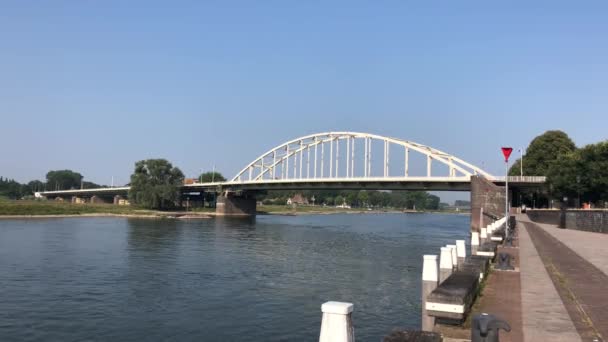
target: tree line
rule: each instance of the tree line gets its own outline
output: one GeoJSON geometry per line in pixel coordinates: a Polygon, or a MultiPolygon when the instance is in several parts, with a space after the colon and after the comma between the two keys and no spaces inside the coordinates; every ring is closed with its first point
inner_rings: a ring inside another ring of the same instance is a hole
{"type": "MultiPolygon", "coordinates": [[[[540,176],[547,176],[547,188],[539,193],[533,192],[523,192],[524,201],[530,205],[533,200],[539,201],[546,207],[551,199],[558,201],[565,199],[570,203],[576,203],[580,195],[580,202],[588,202],[603,207],[608,201],[608,140],[588,145],[578,148],[565,131],[553,130],[544,133],[534,138],[528,147],[523,159],[523,175],[540,176]]],[[[509,170],[509,175],[518,177],[521,173],[522,161],[519,157],[509,170]]]]}
{"type": "Polygon", "coordinates": [[[80,173],[69,170],[51,170],[46,175],[45,181],[35,180],[23,184],[11,179],[4,178],[0,176],[0,197],[3,197],[11,199],[19,199],[31,197],[36,192],[58,190],[65,190],[85,188],[87,189],[94,188],[98,188],[103,186],[92,182],[84,181],[83,177],[80,173]]]}
{"type": "Polygon", "coordinates": [[[314,197],[314,204],[321,205],[339,205],[346,204],[352,207],[372,207],[376,208],[385,207],[406,209],[429,210],[438,210],[440,207],[440,201],[439,197],[422,191],[385,191],[363,190],[344,190],[340,191],[332,190],[321,190],[309,191],[270,191],[265,194],[259,195],[257,198],[265,204],[275,204],[286,205],[287,199],[299,194],[308,199],[311,204],[314,197]]]}

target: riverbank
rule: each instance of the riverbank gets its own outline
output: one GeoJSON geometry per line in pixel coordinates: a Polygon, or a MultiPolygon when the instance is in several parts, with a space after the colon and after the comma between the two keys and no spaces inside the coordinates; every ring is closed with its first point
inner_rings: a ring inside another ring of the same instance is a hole
{"type": "MultiPolygon", "coordinates": [[[[144,218],[204,219],[216,216],[215,208],[197,208],[187,211],[159,211],[144,209],[133,206],[119,206],[111,204],[77,204],[49,201],[11,201],[5,200],[0,202],[0,219],[39,218],[90,217],[119,217],[144,218]]],[[[260,205],[257,209],[257,215],[284,215],[288,216],[305,215],[345,214],[420,213],[464,214],[469,215],[468,213],[445,211],[423,211],[396,209],[381,209],[343,208],[323,206],[300,206],[294,207],[282,205],[260,205]]]]}
{"type": "MultiPolygon", "coordinates": [[[[0,202],[0,219],[41,218],[91,217],[119,217],[142,218],[176,218],[185,219],[210,218],[214,213],[203,210],[195,212],[185,211],[159,211],[144,209],[132,206],[119,206],[111,204],[75,204],[62,202],[46,201],[14,201],[4,200],[0,202]]],[[[208,211],[213,211],[210,207],[208,211]]]]}

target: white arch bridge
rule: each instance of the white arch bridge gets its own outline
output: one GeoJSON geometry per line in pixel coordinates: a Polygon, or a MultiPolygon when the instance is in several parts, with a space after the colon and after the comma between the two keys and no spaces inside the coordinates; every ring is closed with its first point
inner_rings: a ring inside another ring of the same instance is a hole
{"type": "MultiPolygon", "coordinates": [[[[267,151],[248,164],[229,181],[212,183],[193,183],[184,188],[208,190],[219,188],[219,192],[227,190],[312,189],[360,189],[469,191],[471,176],[481,176],[497,184],[504,183],[504,177],[496,177],[481,169],[455,156],[428,146],[405,140],[373,134],[356,132],[325,132],[300,137],[281,144],[267,151]]],[[[544,183],[544,177],[510,177],[510,181],[523,186],[544,183]]]]}
{"type": "MultiPolygon", "coordinates": [[[[267,151],[248,164],[229,181],[222,182],[189,184],[182,187],[182,193],[203,192],[214,192],[226,195],[277,189],[277,190],[338,189],[411,190],[457,191],[469,191],[471,187],[471,177],[478,176],[499,185],[504,184],[504,177],[496,177],[473,165],[451,154],[415,142],[366,133],[352,132],[328,132],[304,136],[284,143],[267,151]]],[[[41,192],[40,195],[48,197],[75,197],[96,198],[127,195],[129,187],[114,188],[82,189],[41,192]]],[[[540,187],[545,183],[545,177],[525,176],[527,177],[509,177],[510,184],[515,188],[540,187]]]]}

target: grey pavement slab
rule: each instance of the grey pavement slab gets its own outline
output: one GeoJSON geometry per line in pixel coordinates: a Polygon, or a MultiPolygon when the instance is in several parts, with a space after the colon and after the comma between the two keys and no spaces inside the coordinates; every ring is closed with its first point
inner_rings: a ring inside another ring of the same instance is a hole
{"type": "Polygon", "coordinates": [[[571,342],[582,341],[558,293],[553,284],[527,231],[523,227],[519,229],[520,263],[523,333],[524,341],[538,341],[571,342]]]}
{"type": "MultiPolygon", "coordinates": [[[[565,229],[561,229],[554,225],[537,223],[535,224],[557,239],[580,256],[585,259],[599,269],[608,276],[608,234],[597,233],[593,232],[565,229]]],[[[530,222],[529,218],[525,215],[519,215],[517,219],[526,222],[530,222]]]]}

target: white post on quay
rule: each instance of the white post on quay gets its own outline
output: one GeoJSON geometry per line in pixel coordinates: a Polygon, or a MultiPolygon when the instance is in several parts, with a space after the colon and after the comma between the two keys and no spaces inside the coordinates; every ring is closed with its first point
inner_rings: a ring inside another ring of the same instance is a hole
{"type": "Polygon", "coordinates": [[[354,328],[352,322],[352,318],[353,304],[351,303],[330,301],[322,304],[321,309],[323,314],[320,333],[319,342],[354,342],[354,328]]]}
{"type": "Polygon", "coordinates": [[[445,245],[451,249],[452,262],[452,266],[453,270],[456,270],[458,265],[458,260],[457,249],[456,245],[451,245],[445,245]]]}
{"type": "Polygon", "coordinates": [[[476,255],[479,247],[480,241],[479,236],[479,232],[471,232],[471,253],[472,255],[476,255]]]}
{"type": "Polygon", "coordinates": [[[456,240],[456,245],[458,260],[458,266],[463,265],[466,257],[466,251],[465,240],[456,240]]]}
{"type": "Polygon", "coordinates": [[[422,318],[421,331],[433,331],[435,323],[435,317],[427,315],[426,308],[426,300],[429,294],[437,287],[438,283],[438,278],[437,255],[423,255],[422,294],[422,318]]]}
{"type": "Polygon", "coordinates": [[[439,283],[441,283],[451,275],[453,270],[452,257],[451,248],[447,247],[441,247],[440,251],[439,274],[439,283]]]}

